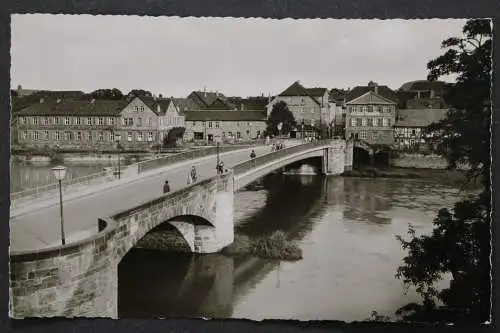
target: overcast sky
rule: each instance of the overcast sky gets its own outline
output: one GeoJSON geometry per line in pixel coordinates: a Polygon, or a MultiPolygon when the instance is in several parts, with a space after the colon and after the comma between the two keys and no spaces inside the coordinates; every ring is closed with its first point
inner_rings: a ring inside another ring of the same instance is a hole
{"type": "Polygon", "coordinates": [[[452,36],[460,36],[465,20],[290,20],[213,18],[183,18],[171,17],[153,18],[133,16],[51,15],[30,15],[12,15],[12,57],[11,80],[12,88],[20,84],[27,89],[74,90],[92,91],[99,88],[118,88],[125,93],[134,88],[149,90],[155,94],[182,97],[194,90],[218,91],[230,96],[240,96],[278,94],[297,79],[307,87],[346,88],[364,84],[372,80],[397,90],[404,82],[426,78],[426,63],[443,52],[440,48],[441,41],[452,36]]]}

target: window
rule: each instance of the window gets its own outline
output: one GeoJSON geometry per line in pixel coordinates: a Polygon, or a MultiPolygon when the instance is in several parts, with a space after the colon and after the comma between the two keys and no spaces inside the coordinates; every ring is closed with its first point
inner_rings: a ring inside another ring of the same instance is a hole
{"type": "Polygon", "coordinates": [[[367,106],[367,112],[373,112],[373,106],[367,106]]]}
{"type": "Polygon", "coordinates": [[[257,130],[257,137],[260,137],[261,135],[261,131],[259,130],[257,130]]]}
{"type": "Polygon", "coordinates": [[[361,118],[357,118],[356,120],[358,128],[359,127],[363,126],[362,125],[362,119],[361,118]]]}
{"type": "Polygon", "coordinates": [[[87,125],[92,125],[92,119],[93,118],[89,117],[87,119],[87,125]]]}
{"type": "Polygon", "coordinates": [[[362,112],[367,112],[367,106],[362,106],[361,109],[362,112]]]}
{"type": "Polygon", "coordinates": [[[144,112],[144,106],[140,106],[140,112],[144,112]]]}
{"type": "Polygon", "coordinates": [[[133,118],[124,118],[124,125],[127,126],[132,126],[133,124],[133,118]]]}
{"type": "Polygon", "coordinates": [[[76,119],[76,125],[81,125],[82,121],[82,118],[78,117],[76,119]]]}
{"type": "Polygon", "coordinates": [[[38,131],[34,131],[33,134],[33,139],[35,140],[39,140],[39,133],[38,131]]]}
{"type": "Polygon", "coordinates": [[[367,139],[367,132],[363,131],[361,133],[361,139],[367,139]]]}
{"type": "Polygon", "coordinates": [[[383,107],[383,112],[389,112],[389,108],[387,107],[383,107]]]}
{"type": "Polygon", "coordinates": [[[76,136],[76,140],[79,141],[83,140],[82,139],[82,133],[81,132],[77,132],[76,136]]]}
{"type": "Polygon", "coordinates": [[[21,138],[22,140],[26,140],[27,138],[27,133],[28,132],[25,131],[21,132],[21,138]]]}
{"type": "Polygon", "coordinates": [[[137,118],[137,126],[142,126],[142,118],[137,118]]]}
{"type": "Polygon", "coordinates": [[[194,139],[197,140],[202,140],[203,138],[203,133],[201,132],[194,132],[194,139]]]}
{"type": "Polygon", "coordinates": [[[383,118],[383,124],[382,122],[383,126],[384,127],[388,127],[389,125],[389,119],[385,118],[383,118]]]}
{"type": "Polygon", "coordinates": [[[148,117],[147,120],[147,124],[150,126],[152,126],[152,117],[148,117]]]}
{"type": "Polygon", "coordinates": [[[98,132],[98,141],[103,141],[104,139],[104,137],[103,132],[98,132]]]}
{"type": "Polygon", "coordinates": [[[133,133],[131,132],[127,132],[127,141],[131,142],[133,138],[133,133]]]}
{"type": "Polygon", "coordinates": [[[114,122],[112,117],[108,117],[107,120],[107,124],[109,125],[113,125],[114,122]]]}
{"type": "Polygon", "coordinates": [[[137,135],[137,141],[143,141],[143,134],[142,132],[138,132],[137,135]]]}
{"type": "Polygon", "coordinates": [[[26,118],[24,117],[20,117],[19,120],[21,124],[26,124],[26,118]]]}
{"type": "Polygon", "coordinates": [[[373,120],[374,119],[370,118],[368,119],[367,120],[367,125],[371,127],[373,126],[373,120]]]}
{"type": "Polygon", "coordinates": [[[150,142],[153,141],[153,132],[148,132],[148,136],[147,140],[150,142]]]}
{"type": "Polygon", "coordinates": [[[138,106],[135,106],[134,109],[135,112],[138,112],[139,108],[138,106]]]}
{"type": "Polygon", "coordinates": [[[228,132],[228,137],[231,138],[233,137],[233,135],[231,131],[228,132]]]}
{"type": "Polygon", "coordinates": [[[223,131],[222,134],[222,138],[225,138],[226,133],[223,131]]]}
{"type": "Polygon", "coordinates": [[[238,131],[236,134],[237,135],[237,139],[240,139],[241,137],[241,132],[238,131]]]}
{"type": "Polygon", "coordinates": [[[366,118],[362,118],[362,126],[367,126],[367,119],[366,118]]]}
{"type": "Polygon", "coordinates": [[[50,139],[49,138],[49,131],[45,130],[47,131],[44,131],[43,139],[46,140],[50,139]]]}
{"type": "Polygon", "coordinates": [[[356,127],[356,119],[355,118],[351,118],[351,127],[356,127]]]}
{"type": "Polygon", "coordinates": [[[53,134],[55,134],[54,137],[55,140],[58,141],[60,140],[60,132],[57,131],[53,134]]]}
{"type": "Polygon", "coordinates": [[[212,122],[209,122],[208,125],[209,128],[212,128],[212,122]]]}
{"type": "Polygon", "coordinates": [[[69,131],[65,131],[64,134],[64,140],[66,141],[70,141],[71,139],[71,132],[69,131]]]}
{"type": "Polygon", "coordinates": [[[65,117],[64,120],[64,125],[69,125],[70,123],[70,118],[69,117],[65,117]]]}
{"type": "Polygon", "coordinates": [[[250,136],[250,131],[248,130],[246,130],[246,135],[249,136],[250,136]]]}
{"type": "Polygon", "coordinates": [[[97,125],[103,125],[104,124],[104,120],[103,117],[98,117],[97,121],[98,119],[97,125]]]}

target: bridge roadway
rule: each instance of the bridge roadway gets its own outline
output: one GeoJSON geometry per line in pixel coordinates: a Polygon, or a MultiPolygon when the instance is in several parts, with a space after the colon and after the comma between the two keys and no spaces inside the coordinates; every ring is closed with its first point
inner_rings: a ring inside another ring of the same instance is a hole
{"type": "MultiPolygon", "coordinates": [[[[63,202],[64,212],[64,224],[67,243],[75,242],[97,232],[97,225],[98,217],[110,216],[114,213],[133,207],[141,203],[155,198],[161,195],[164,181],[168,180],[173,192],[186,186],[188,173],[191,165],[195,165],[198,171],[199,181],[216,175],[215,165],[217,156],[211,156],[190,164],[174,164],[162,172],[146,177],[139,178],[124,184],[118,184],[114,187],[63,202]]],[[[10,239],[11,251],[31,251],[61,245],[60,222],[60,209],[58,204],[53,204],[47,207],[11,217],[10,222],[10,239]]],[[[250,149],[245,149],[223,154],[221,158],[224,162],[226,167],[230,168],[235,165],[248,160],[250,149]]],[[[269,146],[255,146],[257,156],[271,152],[269,146]]]]}

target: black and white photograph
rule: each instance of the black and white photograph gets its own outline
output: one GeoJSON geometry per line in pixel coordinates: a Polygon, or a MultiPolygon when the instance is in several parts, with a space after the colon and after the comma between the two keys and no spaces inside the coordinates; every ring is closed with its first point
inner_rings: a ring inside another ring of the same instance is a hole
{"type": "Polygon", "coordinates": [[[490,323],[491,306],[491,207],[490,152],[492,44],[492,25],[490,19],[288,19],[144,16],[17,14],[11,16],[11,31],[10,288],[9,316],[14,319],[58,317],[111,318],[182,318],[369,322],[490,323]]]}

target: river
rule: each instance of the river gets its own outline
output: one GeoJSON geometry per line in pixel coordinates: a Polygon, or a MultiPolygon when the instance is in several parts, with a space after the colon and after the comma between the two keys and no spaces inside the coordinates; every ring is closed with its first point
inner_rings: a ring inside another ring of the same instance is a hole
{"type": "MultiPolygon", "coordinates": [[[[235,196],[235,212],[236,232],[252,235],[260,235],[282,230],[299,245],[303,252],[303,259],[296,262],[283,262],[250,258],[233,258],[218,254],[204,255],[171,253],[139,249],[131,250],[119,265],[119,317],[196,317],[265,319],[330,320],[356,321],[368,319],[372,311],[391,317],[400,306],[420,298],[411,290],[405,295],[402,283],[394,277],[404,253],[394,235],[406,233],[409,223],[413,224],[418,233],[430,233],[436,212],[443,207],[452,207],[454,202],[465,195],[456,185],[446,184],[443,180],[365,179],[359,178],[325,177],[314,175],[269,175],[252,189],[238,192],[235,196]]],[[[95,172],[95,168],[81,166],[80,174],[95,172]]]]}

